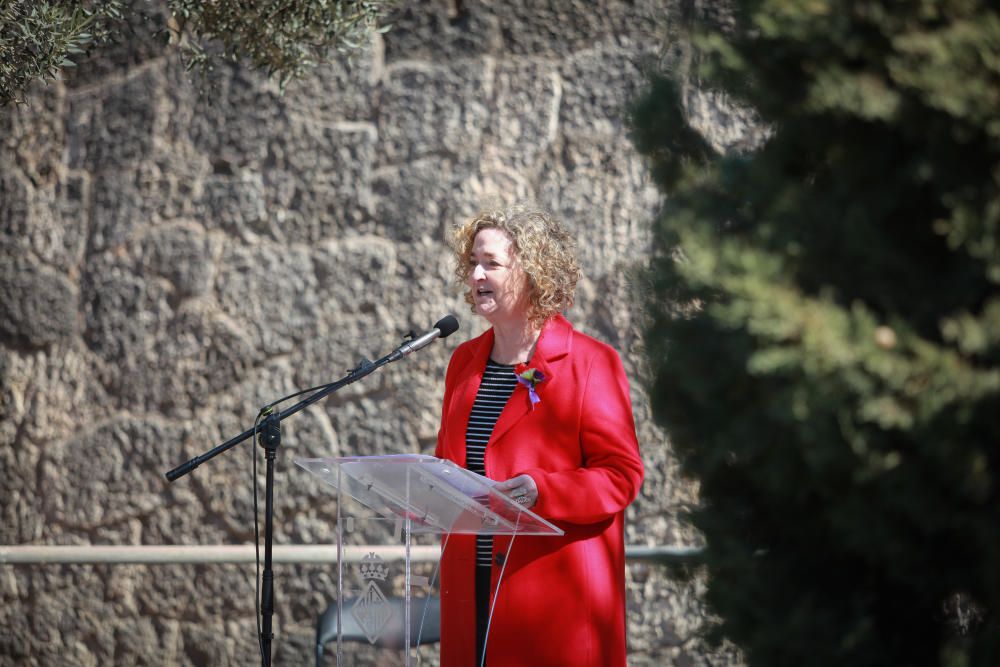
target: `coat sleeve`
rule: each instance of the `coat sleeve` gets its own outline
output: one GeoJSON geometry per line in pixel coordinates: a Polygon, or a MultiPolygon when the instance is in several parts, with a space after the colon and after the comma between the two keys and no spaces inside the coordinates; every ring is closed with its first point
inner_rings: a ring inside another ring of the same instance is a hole
{"type": "Polygon", "coordinates": [[[520,471],[531,476],[538,486],[538,500],[532,510],[547,518],[580,524],[589,524],[607,519],[624,510],[635,498],[643,480],[644,472],[639,450],[629,394],[629,385],[620,359],[612,347],[601,345],[593,356],[582,390],[578,434],[582,457],[582,466],[576,470],[552,472],[537,468],[520,471]]]}
{"type": "Polygon", "coordinates": [[[441,409],[441,415],[435,452],[435,456],[439,458],[447,458],[445,447],[449,417],[448,412],[452,397],[455,390],[456,378],[458,371],[464,362],[461,360],[467,357],[465,344],[456,348],[450,359],[446,373],[445,386],[441,409]]]}

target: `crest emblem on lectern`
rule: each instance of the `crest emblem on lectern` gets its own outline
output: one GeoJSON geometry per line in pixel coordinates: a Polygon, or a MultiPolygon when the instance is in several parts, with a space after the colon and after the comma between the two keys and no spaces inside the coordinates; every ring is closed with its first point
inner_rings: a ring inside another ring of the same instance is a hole
{"type": "Polygon", "coordinates": [[[351,613],[371,644],[375,644],[392,615],[393,611],[377,582],[384,582],[388,575],[388,570],[379,556],[372,552],[363,559],[360,566],[360,571],[365,583],[361,594],[352,606],[351,613]]]}

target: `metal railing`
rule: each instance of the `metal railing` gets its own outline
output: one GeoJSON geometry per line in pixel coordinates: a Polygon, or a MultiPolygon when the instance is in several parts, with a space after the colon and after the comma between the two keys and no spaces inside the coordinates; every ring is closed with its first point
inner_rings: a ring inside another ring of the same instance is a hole
{"type": "MultiPolygon", "coordinates": [[[[0,565],[37,564],[242,564],[255,562],[254,544],[236,545],[0,545],[0,565]]],[[[320,545],[274,545],[272,557],[275,563],[337,563],[337,548],[336,544],[320,545]]],[[[689,561],[699,553],[700,549],[696,547],[630,545],[626,547],[626,559],[630,562],[644,562],[665,564],[689,561]]],[[[434,546],[411,546],[411,562],[432,562],[438,559],[441,550],[434,546]]],[[[377,547],[345,546],[343,550],[344,562],[356,563],[377,547]]],[[[385,560],[403,560],[404,546],[378,546],[379,552],[385,560]]]]}

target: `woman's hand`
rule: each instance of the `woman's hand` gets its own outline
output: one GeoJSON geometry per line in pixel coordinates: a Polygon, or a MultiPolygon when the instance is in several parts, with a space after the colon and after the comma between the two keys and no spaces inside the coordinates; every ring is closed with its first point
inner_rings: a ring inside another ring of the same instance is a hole
{"type": "Polygon", "coordinates": [[[523,507],[528,510],[537,503],[538,497],[538,489],[536,483],[529,475],[523,474],[496,484],[494,488],[499,491],[506,494],[523,507]]]}

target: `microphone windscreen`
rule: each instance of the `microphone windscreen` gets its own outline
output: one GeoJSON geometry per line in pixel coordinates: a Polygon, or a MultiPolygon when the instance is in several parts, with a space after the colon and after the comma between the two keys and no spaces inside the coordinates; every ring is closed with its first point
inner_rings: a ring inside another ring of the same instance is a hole
{"type": "Polygon", "coordinates": [[[455,332],[459,327],[459,323],[457,319],[454,315],[449,314],[439,320],[434,326],[434,328],[440,330],[440,338],[445,338],[455,332]]]}

